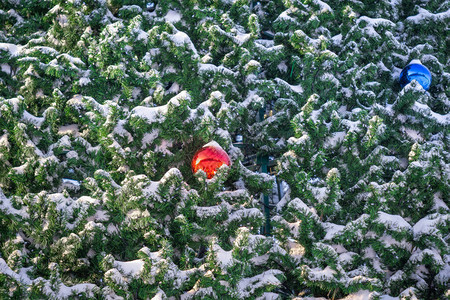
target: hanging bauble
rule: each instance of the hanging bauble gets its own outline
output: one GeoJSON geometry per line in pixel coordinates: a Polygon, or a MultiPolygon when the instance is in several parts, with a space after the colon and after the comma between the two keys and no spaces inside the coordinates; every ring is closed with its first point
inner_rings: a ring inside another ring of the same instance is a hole
{"type": "Polygon", "coordinates": [[[416,80],[425,90],[428,90],[431,84],[431,73],[426,67],[421,64],[420,60],[412,60],[402,71],[399,79],[401,87],[402,88],[412,81],[412,80],[416,80]]]}
{"type": "Polygon", "coordinates": [[[156,3],[151,1],[151,2],[146,3],[146,10],[150,12],[153,12],[156,8],[156,3]]]}
{"type": "Polygon", "coordinates": [[[219,144],[213,141],[205,145],[199,150],[195,154],[192,160],[192,169],[194,174],[199,170],[203,170],[206,174],[208,179],[212,178],[220,167],[225,164],[229,166],[230,164],[230,160],[228,154],[223,150],[219,144]]]}

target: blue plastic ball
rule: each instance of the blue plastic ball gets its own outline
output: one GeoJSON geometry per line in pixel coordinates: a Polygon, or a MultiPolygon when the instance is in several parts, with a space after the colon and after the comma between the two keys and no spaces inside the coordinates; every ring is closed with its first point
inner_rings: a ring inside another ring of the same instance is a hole
{"type": "Polygon", "coordinates": [[[430,71],[426,67],[419,63],[411,63],[404,68],[401,73],[399,79],[401,87],[402,88],[412,81],[412,80],[416,80],[425,90],[428,90],[431,84],[432,77],[430,71]]]}
{"type": "Polygon", "coordinates": [[[152,12],[156,9],[156,3],[152,2],[148,2],[147,4],[146,2],[146,7],[147,11],[152,12]]]}

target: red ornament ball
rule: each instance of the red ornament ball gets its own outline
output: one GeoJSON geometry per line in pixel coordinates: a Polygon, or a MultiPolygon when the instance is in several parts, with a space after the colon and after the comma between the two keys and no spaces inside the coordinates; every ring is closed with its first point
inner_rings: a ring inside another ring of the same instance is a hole
{"type": "Polygon", "coordinates": [[[207,144],[202,148],[196,152],[191,163],[194,175],[199,169],[203,170],[207,174],[207,178],[210,179],[214,176],[216,172],[223,164],[230,165],[230,161],[229,157],[225,151],[216,142],[212,142],[207,144]]]}

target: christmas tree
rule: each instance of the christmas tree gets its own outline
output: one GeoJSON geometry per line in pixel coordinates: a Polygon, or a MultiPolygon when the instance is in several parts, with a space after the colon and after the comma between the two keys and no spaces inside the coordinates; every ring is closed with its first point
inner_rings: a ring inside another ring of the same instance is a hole
{"type": "Polygon", "coordinates": [[[0,299],[430,299],[450,298],[450,129],[449,1],[227,0],[170,0],[164,1],[118,0],[24,1],[0,0],[0,299]],[[398,79],[403,69],[411,63],[426,66],[432,79],[429,88],[417,77],[398,79]],[[194,154],[206,148],[221,152],[220,158],[208,157],[205,169],[194,154]]]}

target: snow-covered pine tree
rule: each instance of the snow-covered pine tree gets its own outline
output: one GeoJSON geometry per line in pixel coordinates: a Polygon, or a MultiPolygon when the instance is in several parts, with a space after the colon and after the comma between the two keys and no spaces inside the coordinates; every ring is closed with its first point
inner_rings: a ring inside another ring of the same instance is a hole
{"type": "Polygon", "coordinates": [[[449,1],[346,1],[294,0],[142,1],[138,0],[4,1],[0,1],[0,298],[13,299],[297,299],[321,297],[332,299],[444,299],[450,296],[449,198],[449,127],[450,123],[448,33],[450,6],[449,1]],[[220,168],[211,180],[202,171],[192,174],[190,164],[194,153],[206,144],[224,148],[231,158],[231,165],[220,168]],[[417,59],[431,70],[433,83],[427,92],[415,80],[401,89],[397,79],[403,67],[417,59]],[[269,194],[276,182],[283,182],[271,207],[271,235],[264,236],[261,227],[266,222],[261,194],[269,194]],[[255,156],[277,164],[275,176],[263,174],[247,163],[255,156]],[[233,144],[237,135],[243,136],[243,145],[233,144]]]}

